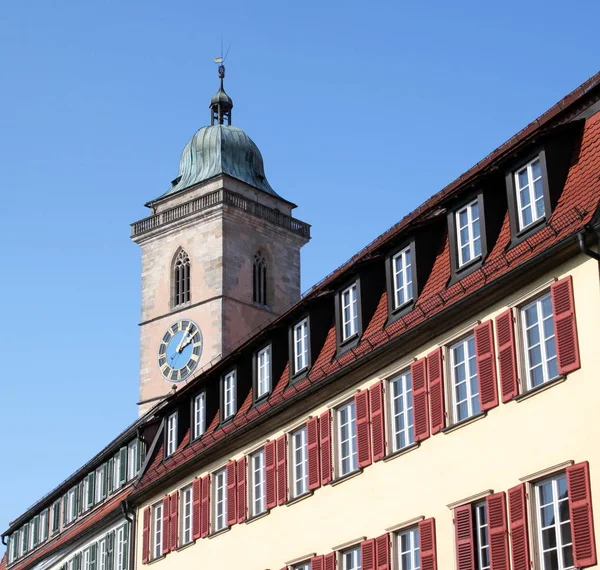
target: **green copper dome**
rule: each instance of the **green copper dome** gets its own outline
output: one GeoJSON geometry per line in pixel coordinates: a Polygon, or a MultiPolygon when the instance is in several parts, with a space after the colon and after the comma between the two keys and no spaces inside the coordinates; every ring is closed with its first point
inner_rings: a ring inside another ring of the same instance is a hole
{"type": "Polygon", "coordinates": [[[173,194],[221,174],[226,174],[274,196],[280,197],[272,188],[268,182],[265,175],[262,156],[258,148],[246,133],[240,129],[230,125],[216,124],[211,126],[206,126],[197,131],[184,149],[180,161],[179,174],[172,186],[162,197],[173,194]]]}

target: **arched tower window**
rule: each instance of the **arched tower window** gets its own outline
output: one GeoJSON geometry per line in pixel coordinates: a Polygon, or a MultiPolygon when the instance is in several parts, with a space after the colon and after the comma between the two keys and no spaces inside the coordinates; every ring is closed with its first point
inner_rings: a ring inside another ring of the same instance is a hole
{"type": "Polygon", "coordinates": [[[260,251],[255,254],[253,262],[253,302],[263,305],[267,305],[267,264],[264,255],[260,251]]]}
{"type": "Polygon", "coordinates": [[[183,249],[180,250],[175,259],[174,266],[174,287],[173,304],[175,307],[186,303],[190,300],[190,264],[189,257],[183,249]]]}

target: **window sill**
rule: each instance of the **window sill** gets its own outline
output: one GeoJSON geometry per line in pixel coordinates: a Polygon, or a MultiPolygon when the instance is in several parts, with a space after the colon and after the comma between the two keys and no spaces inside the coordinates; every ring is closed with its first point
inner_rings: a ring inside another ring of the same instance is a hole
{"type": "Polygon", "coordinates": [[[450,279],[447,284],[447,288],[458,282],[482,267],[483,263],[483,254],[474,259],[459,268],[453,271],[450,279]]]}
{"type": "Polygon", "coordinates": [[[528,399],[533,396],[550,388],[565,381],[567,376],[561,375],[540,385],[528,390],[525,392],[516,396],[514,399],[515,401],[520,402],[528,399]]]}
{"type": "Polygon", "coordinates": [[[290,379],[289,384],[292,385],[298,382],[303,379],[308,375],[310,368],[310,366],[308,366],[293,374],[294,375],[290,374],[290,379]]]}
{"type": "Polygon", "coordinates": [[[363,472],[363,468],[357,468],[357,469],[344,475],[333,480],[328,485],[335,486],[344,482],[357,476],[363,472]]]}
{"type": "Polygon", "coordinates": [[[415,298],[413,298],[408,301],[402,305],[396,308],[392,308],[390,301],[388,311],[388,317],[386,323],[386,327],[391,324],[398,320],[410,312],[414,309],[415,302],[415,298]]]}
{"type": "Polygon", "coordinates": [[[253,400],[252,407],[257,407],[261,405],[268,400],[268,399],[272,392],[272,389],[269,389],[269,391],[259,397],[258,397],[253,400]]]}
{"type": "Polygon", "coordinates": [[[245,524],[250,524],[259,520],[265,517],[271,513],[268,509],[263,512],[259,514],[251,516],[245,520],[245,524]]]}
{"type": "Polygon", "coordinates": [[[224,528],[209,534],[207,538],[211,539],[226,533],[230,531],[232,527],[228,526],[225,526],[224,528]]]}
{"type": "Polygon", "coordinates": [[[521,243],[545,227],[547,223],[547,219],[548,218],[544,217],[531,224],[524,229],[517,232],[516,235],[512,236],[510,241],[508,245],[505,249],[505,253],[521,243]]]}
{"type": "Polygon", "coordinates": [[[478,413],[465,419],[451,425],[441,430],[441,433],[447,434],[452,432],[456,430],[471,424],[483,418],[487,415],[487,411],[482,411],[478,413]]]}
{"type": "Polygon", "coordinates": [[[196,540],[197,539],[192,539],[191,541],[182,545],[178,546],[175,550],[176,551],[181,551],[186,549],[191,546],[195,544],[196,540]]]}
{"type": "Polygon", "coordinates": [[[338,341],[338,346],[336,352],[335,358],[339,358],[349,351],[356,347],[359,343],[363,331],[359,331],[347,339],[338,341]]]}
{"type": "Polygon", "coordinates": [[[390,461],[408,453],[419,447],[420,447],[420,442],[415,442],[411,444],[391,453],[387,454],[382,460],[385,462],[390,461]]]}
{"type": "Polygon", "coordinates": [[[154,558],[148,561],[147,564],[150,565],[155,563],[165,558],[166,558],[166,554],[162,554],[161,556],[154,558]]]}
{"type": "Polygon", "coordinates": [[[313,495],[313,490],[310,490],[298,496],[288,500],[285,504],[287,506],[291,506],[295,504],[304,500],[313,495]]]}

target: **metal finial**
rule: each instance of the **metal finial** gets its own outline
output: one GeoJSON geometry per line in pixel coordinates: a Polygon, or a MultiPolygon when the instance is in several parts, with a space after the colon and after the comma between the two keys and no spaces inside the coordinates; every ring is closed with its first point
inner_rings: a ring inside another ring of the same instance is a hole
{"type": "Polygon", "coordinates": [[[231,111],[233,106],[233,102],[229,96],[225,93],[224,86],[225,69],[223,57],[218,57],[213,59],[215,63],[219,64],[218,71],[218,75],[220,79],[220,88],[218,92],[211,100],[210,109],[211,107],[211,125],[220,124],[224,124],[231,125],[231,111]]]}

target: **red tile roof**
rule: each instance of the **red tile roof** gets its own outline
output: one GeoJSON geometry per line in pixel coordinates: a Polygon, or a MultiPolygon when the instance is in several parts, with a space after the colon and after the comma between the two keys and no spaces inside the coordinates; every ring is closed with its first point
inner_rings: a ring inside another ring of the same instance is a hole
{"type": "MultiPolygon", "coordinates": [[[[323,346],[305,380],[289,386],[289,362],[276,384],[269,400],[251,409],[252,396],[251,392],[231,423],[221,430],[216,416],[200,440],[188,446],[189,432],[174,455],[164,461],[160,451],[136,486],[136,495],[162,478],[175,467],[188,462],[199,454],[219,443],[226,435],[253,421],[268,410],[277,406],[359,360],[363,356],[397,338],[438,313],[477,291],[580,230],[591,220],[600,202],[600,112],[586,121],[580,146],[575,150],[568,176],[562,194],[546,226],[521,243],[507,250],[511,240],[508,213],[505,217],[500,233],[482,267],[458,282],[448,286],[451,274],[448,239],[437,257],[430,275],[412,311],[386,327],[388,313],[386,292],[382,294],[375,312],[367,326],[357,347],[336,359],[336,331],[332,322],[323,346]]],[[[360,259],[365,257],[404,230],[421,216],[431,212],[439,203],[470,181],[491,163],[515,148],[555,118],[560,118],[557,124],[575,116],[582,111],[579,99],[600,82],[600,74],[597,74],[450,185],[424,203],[311,290],[299,304],[318,296],[327,285],[360,259]]],[[[265,335],[285,320],[293,309],[262,330],[265,335]]],[[[237,350],[221,362],[237,358],[237,350]]],[[[187,393],[189,386],[179,392],[179,398],[187,393]]]]}

